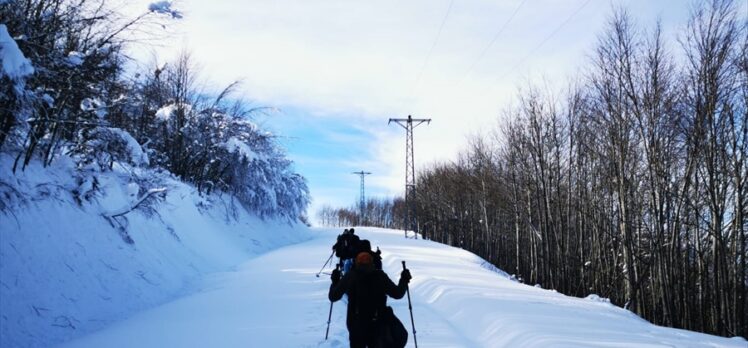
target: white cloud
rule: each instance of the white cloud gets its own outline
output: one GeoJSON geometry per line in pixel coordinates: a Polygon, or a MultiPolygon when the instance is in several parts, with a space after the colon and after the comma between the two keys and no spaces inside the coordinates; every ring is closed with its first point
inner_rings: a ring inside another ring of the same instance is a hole
{"type": "MultiPolygon", "coordinates": [[[[419,126],[415,132],[415,154],[417,167],[435,160],[451,160],[463,146],[467,135],[493,127],[502,109],[515,96],[518,85],[544,77],[555,84],[582,68],[586,53],[592,48],[612,6],[606,1],[591,1],[540,48],[540,44],[587,0],[559,0],[527,1],[481,60],[476,59],[521,1],[456,1],[420,80],[416,81],[450,2],[446,0],[399,1],[395,0],[369,1],[336,0],[304,1],[251,1],[235,0],[213,1],[184,0],[180,7],[186,16],[179,25],[183,38],[170,41],[185,42],[210,79],[223,84],[244,77],[246,93],[263,104],[283,104],[309,111],[310,116],[325,115],[360,121],[360,127],[375,139],[366,151],[371,157],[350,166],[360,169],[361,163],[382,174],[371,178],[370,184],[393,194],[403,192],[405,132],[399,127],[386,124],[389,117],[433,118],[432,124],[419,126]]],[[[679,20],[683,22],[687,7],[682,0],[656,1],[621,1],[637,15],[644,13],[643,23],[648,25],[657,14],[662,14],[666,30],[679,20]]],[[[331,199],[336,193],[326,188],[312,188],[317,202],[331,199]]],[[[330,136],[329,141],[339,141],[342,146],[350,146],[351,141],[330,136]]]]}

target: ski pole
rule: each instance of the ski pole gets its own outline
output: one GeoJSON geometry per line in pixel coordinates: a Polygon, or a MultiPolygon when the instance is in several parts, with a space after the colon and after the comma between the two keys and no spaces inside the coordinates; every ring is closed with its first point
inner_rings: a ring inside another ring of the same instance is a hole
{"type": "Polygon", "coordinates": [[[331,317],[333,306],[333,302],[330,303],[330,308],[328,317],[326,333],[325,338],[326,341],[328,338],[329,330],[331,321],[331,317]]]}
{"type": "MultiPolygon", "coordinates": [[[[328,316],[327,327],[326,331],[325,340],[329,339],[328,338],[329,331],[331,320],[331,316],[334,302],[331,301],[330,306],[330,308],[328,316]]],[[[336,266],[336,270],[338,270],[340,266],[338,263],[336,266]]]]}
{"type": "MultiPolygon", "coordinates": [[[[409,292],[409,288],[406,284],[406,291],[408,299],[409,308],[412,326],[413,337],[415,346],[417,348],[417,344],[416,331],[414,323],[413,313],[412,309],[411,298],[409,292]]],[[[402,261],[403,269],[404,270],[406,270],[406,266],[405,261],[402,261]]]]}
{"type": "Polygon", "coordinates": [[[335,252],[336,251],[333,251],[330,256],[322,267],[320,271],[316,274],[316,277],[320,277],[319,276],[330,261],[332,258],[335,252]]]}

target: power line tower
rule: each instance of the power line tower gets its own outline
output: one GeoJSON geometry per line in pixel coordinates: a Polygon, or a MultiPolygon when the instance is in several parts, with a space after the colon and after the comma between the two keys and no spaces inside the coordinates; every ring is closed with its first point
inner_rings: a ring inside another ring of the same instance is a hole
{"type": "Polygon", "coordinates": [[[405,194],[406,214],[404,226],[406,239],[408,227],[414,231],[414,238],[417,238],[417,231],[415,199],[416,189],[415,182],[414,159],[414,150],[413,129],[424,122],[430,125],[431,119],[413,119],[410,114],[407,119],[399,119],[389,118],[388,125],[393,122],[398,124],[406,130],[406,175],[405,194]]]}
{"type": "Polygon", "coordinates": [[[364,172],[363,170],[359,172],[354,172],[351,174],[356,174],[360,176],[361,180],[360,185],[360,201],[359,205],[360,213],[360,225],[361,223],[362,225],[365,220],[365,209],[366,205],[365,198],[365,185],[364,176],[372,174],[369,172],[364,172]]]}

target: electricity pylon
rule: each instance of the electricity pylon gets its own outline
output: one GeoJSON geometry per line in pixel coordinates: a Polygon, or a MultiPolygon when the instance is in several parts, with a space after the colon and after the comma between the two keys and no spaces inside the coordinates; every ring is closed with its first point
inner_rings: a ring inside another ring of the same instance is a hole
{"type": "Polygon", "coordinates": [[[403,127],[406,131],[406,171],[405,194],[406,214],[404,224],[405,237],[407,238],[407,232],[409,226],[414,233],[414,238],[417,238],[417,231],[415,197],[416,192],[414,164],[414,150],[413,129],[424,122],[430,125],[431,119],[413,119],[410,114],[407,119],[398,119],[390,118],[388,124],[394,122],[403,127]]]}
{"type": "Polygon", "coordinates": [[[369,172],[364,172],[363,170],[359,172],[354,172],[351,174],[355,174],[360,175],[361,179],[360,186],[360,201],[359,205],[360,213],[360,224],[364,225],[363,224],[365,220],[365,209],[366,205],[365,198],[365,185],[364,176],[372,174],[369,172]]]}

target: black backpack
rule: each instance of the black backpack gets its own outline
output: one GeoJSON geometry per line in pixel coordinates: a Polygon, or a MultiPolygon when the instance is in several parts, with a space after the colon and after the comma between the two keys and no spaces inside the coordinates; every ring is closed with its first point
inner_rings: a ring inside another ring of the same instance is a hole
{"type": "Polygon", "coordinates": [[[408,336],[407,331],[400,320],[395,316],[392,308],[386,305],[386,294],[384,288],[383,273],[380,271],[374,271],[368,274],[360,275],[356,282],[355,288],[354,307],[354,312],[355,320],[372,321],[376,321],[379,329],[378,346],[385,348],[403,348],[407,342],[408,336]]]}
{"type": "MultiPolygon", "coordinates": [[[[378,271],[373,271],[366,273],[359,273],[356,278],[353,297],[354,305],[354,314],[357,320],[367,321],[370,320],[375,321],[379,319],[380,313],[384,310],[386,302],[386,295],[384,287],[384,283],[381,278],[382,274],[378,271]]],[[[351,300],[349,296],[349,301],[351,300]]]]}
{"type": "Polygon", "coordinates": [[[395,316],[391,307],[387,305],[382,316],[379,328],[379,338],[378,345],[379,347],[396,348],[400,348],[405,347],[408,339],[408,333],[402,322],[395,316]]]}
{"type": "Polygon", "coordinates": [[[335,256],[341,258],[343,258],[344,254],[344,240],[346,236],[343,234],[339,235],[338,234],[337,240],[333,248],[335,251],[335,256]]]}
{"type": "Polygon", "coordinates": [[[342,259],[350,259],[355,257],[357,253],[358,245],[359,238],[353,234],[345,233],[337,236],[337,240],[334,246],[336,256],[342,259]]]}
{"type": "Polygon", "coordinates": [[[346,250],[345,252],[348,256],[348,258],[354,258],[357,256],[359,248],[360,241],[359,237],[353,234],[349,234],[345,244],[346,250]]]}

